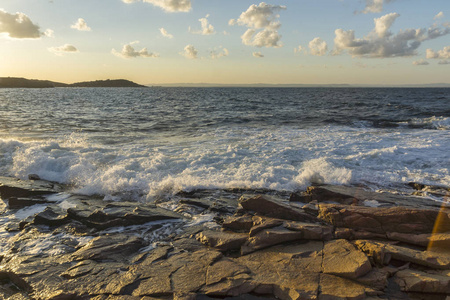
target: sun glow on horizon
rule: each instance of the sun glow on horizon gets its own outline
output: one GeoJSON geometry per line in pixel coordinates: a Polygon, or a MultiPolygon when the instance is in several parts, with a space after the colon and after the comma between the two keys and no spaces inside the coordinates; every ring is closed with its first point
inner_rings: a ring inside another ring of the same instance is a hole
{"type": "Polygon", "coordinates": [[[124,78],[143,84],[188,83],[248,84],[260,83],[283,84],[398,84],[449,83],[450,47],[447,37],[450,33],[448,14],[450,2],[442,0],[432,2],[418,1],[413,5],[395,1],[368,2],[364,5],[357,1],[327,0],[325,11],[323,3],[288,0],[278,3],[242,1],[225,4],[203,0],[145,1],[118,0],[113,2],[102,0],[90,3],[61,0],[37,4],[25,0],[3,3],[0,9],[0,76],[24,77],[69,83],[110,78],[124,78]],[[108,6],[108,17],[99,14],[108,6]]]}

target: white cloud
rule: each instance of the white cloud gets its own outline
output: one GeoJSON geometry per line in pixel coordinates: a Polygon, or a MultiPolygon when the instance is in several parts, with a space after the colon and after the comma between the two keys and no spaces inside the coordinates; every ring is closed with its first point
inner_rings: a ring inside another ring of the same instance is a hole
{"type": "Polygon", "coordinates": [[[224,48],[218,49],[220,50],[215,49],[210,52],[210,56],[212,59],[216,59],[230,55],[228,49],[224,48]]]}
{"type": "Polygon", "coordinates": [[[260,52],[253,52],[252,56],[253,54],[253,56],[258,58],[262,58],[265,56],[260,52]]]}
{"type": "Polygon", "coordinates": [[[86,21],[82,18],[79,18],[75,24],[71,25],[71,28],[81,31],[91,31],[91,28],[87,25],[86,21]]]}
{"type": "MultiPolygon", "coordinates": [[[[169,12],[187,12],[191,10],[191,0],[142,0],[144,2],[149,3],[155,6],[162,8],[164,11],[169,12]]],[[[121,0],[125,3],[132,3],[136,2],[141,1],[141,0],[121,0]]]]}
{"type": "Polygon", "coordinates": [[[434,51],[431,49],[427,49],[426,52],[426,58],[437,59],[450,59],[450,46],[447,46],[442,49],[443,50],[434,51]]]}
{"type": "Polygon", "coordinates": [[[52,29],[47,29],[44,33],[44,35],[51,38],[55,37],[54,32],[52,29]]]}
{"type": "Polygon", "coordinates": [[[430,64],[425,60],[423,59],[420,59],[416,61],[413,61],[413,65],[419,66],[428,65],[430,64]]]}
{"type": "Polygon", "coordinates": [[[114,49],[113,48],[111,52],[115,55],[119,57],[127,59],[130,58],[144,57],[145,58],[154,58],[159,57],[159,54],[153,53],[149,53],[146,47],[141,49],[142,50],[136,51],[132,45],[138,43],[137,41],[129,44],[124,45],[121,51],[119,52],[114,49]]]}
{"type": "Polygon", "coordinates": [[[339,29],[335,30],[334,49],[333,54],[339,54],[346,50],[351,55],[355,57],[385,58],[389,57],[410,56],[417,55],[417,49],[423,41],[431,40],[450,33],[450,27],[444,27],[441,28],[434,26],[427,29],[422,28],[416,29],[408,29],[400,30],[397,34],[393,34],[389,29],[399,15],[395,13],[391,13],[379,18],[374,19],[375,27],[368,35],[363,38],[355,38],[355,34],[354,30],[347,30],[339,29]]]}
{"type": "Polygon", "coordinates": [[[201,30],[197,31],[191,30],[190,26],[189,28],[189,32],[196,34],[207,35],[211,35],[216,33],[213,26],[209,23],[208,19],[209,15],[207,15],[203,18],[201,18],[198,20],[201,24],[201,30]]]}
{"type": "Polygon", "coordinates": [[[278,20],[280,16],[276,13],[281,10],[285,10],[287,6],[275,5],[270,5],[262,2],[258,5],[252,4],[245,12],[243,12],[237,20],[233,19],[229,20],[229,25],[235,25],[246,26],[248,29],[241,37],[243,44],[258,47],[273,47],[277,48],[282,46],[280,42],[281,36],[278,32],[281,24],[278,20]]]}
{"type": "Polygon", "coordinates": [[[167,32],[167,30],[163,28],[159,28],[160,32],[162,35],[163,36],[168,38],[171,39],[173,38],[173,35],[167,32]]]}
{"type": "Polygon", "coordinates": [[[32,22],[28,16],[23,13],[10,14],[0,8],[0,33],[5,33],[11,38],[21,39],[28,38],[35,39],[39,38],[45,34],[40,31],[40,27],[32,22]]]}
{"type": "Polygon", "coordinates": [[[179,54],[189,59],[196,59],[198,54],[198,52],[193,45],[187,45],[184,49],[184,51],[179,54]]]}
{"type": "Polygon", "coordinates": [[[304,46],[303,48],[300,44],[297,48],[294,48],[294,53],[302,53],[300,52],[305,51],[304,46]]]}
{"type": "Polygon", "coordinates": [[[383,7],[384,3],[388,3],[394,1],[392,0],[366,0],[366,5],[365,9],[360,12],[365,14],[370,13],[378,13],[383,11],[383,7]]]}
{"type": "Polygon", "coordinates": [[[444,17],[444,14],[441,10],[434,18],[435,20],[440,19],[444,17]]]}
{"type": "Polygon", "coordinates": [[[324,56],[328,50],[328,47],[326,42],[320,38],[318,37],[317,37],[310,41],[308,47],[309,45],[310,52],[312,55],[319,56],[324,56]]]}
{"type": "Polygon", "coordinates": [[[271,47],[278,48],[283,46],[279,42],[281,37],[276,30],[265,29],[256,33],[255,29],[248,29],[241,37],[243,44],[251,46],[262,47],[271,47]]]}
{"type": "Polygon", "coordinates": [[[58,47],[54,47],[48,48],[49,51],[57,55],[61,55],[65,53],[75,53],[79,52],[77,48],[74,46],[69,44],[65,44],[65,45],[58,47]]]}
{"type": "Polygon", "coordinates": [[[386,37],[390,34],[389,29],[397,18],[400,16],[398,13],[390,13],[379,18],[375,18],[374,20],[375,24],[375,31],[380,38],[386,37]]]}

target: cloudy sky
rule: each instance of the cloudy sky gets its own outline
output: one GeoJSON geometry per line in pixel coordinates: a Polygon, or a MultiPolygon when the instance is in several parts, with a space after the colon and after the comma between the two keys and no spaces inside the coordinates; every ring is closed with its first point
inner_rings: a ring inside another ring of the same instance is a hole
{"type": "Polygon", "coordinates": [[[274,0],[265,2],[240,0],[0,0],[0,76],[9,76],[51,80],[69,83],[88,80],[124,78],[143,84],[180,83],[294,83],[317,84],[343,83],[358,84],[387,84],[450,83],[450,0],[274,0]]]}

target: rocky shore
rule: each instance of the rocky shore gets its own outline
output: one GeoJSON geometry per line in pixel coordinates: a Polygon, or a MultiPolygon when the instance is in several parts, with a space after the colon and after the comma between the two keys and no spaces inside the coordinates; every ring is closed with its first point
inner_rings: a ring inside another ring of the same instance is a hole
{"type": "MultiPolygon", "coordinates": [[[[370,192],[361,188],[329,185],[313,186],[302,193],[285,194],[266,191],[197,191],[180,193],[169,199],[161,199],[152,203],[120,202],[105,201],[100,198],[71,194],[66,187],[31,176],[29,181],[0,176],[0,299],[273,299],[450,299],[450,210],[445,202],[434,201],[422,197],[370,192]]],[[[449,190],[412,184],[412,191],[417,195],[428,192],[439,194],[444,200],[449,194],[449,190]]]]}

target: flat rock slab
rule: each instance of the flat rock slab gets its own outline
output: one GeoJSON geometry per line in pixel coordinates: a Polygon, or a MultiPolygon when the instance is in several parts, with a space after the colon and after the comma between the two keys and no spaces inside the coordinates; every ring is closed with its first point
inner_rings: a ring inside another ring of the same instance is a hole
{"type": "Polygon", "coordinates": [[[41,204],[52,203],[52,202],[47,200],[44,198],[25,198],[9,197],[7,201],[8,201],[8,207],[11,209],[20,209],[25,207],[32,206],[37,204],[41,204]]]}
{"type": "Polygon", "coordinates": [[[386,234],[386,232],[415,233],[415,234],[428,233],[432,233],[436,222],[439,216],[440,222],[439,232],[445,232],[450,231],[450,219],[448,210],[426,209],[422,209],[407,207],[401,207],[377,208],[357,206],[340,205],[330,204],[321,204],[319,207],[319,214],[318,218],[337,227],[342,227],[376,233],[386,234]]]}
{"type": "Polygon", "coordinates": [[[226,251],[239,250],[243,244],[248,240],[248,234],[240,233],[228,232],[220,231],[206,230],[196,235],[196,239],[202,243],[207,246],[212,247],[220,251],[226,251]]]}
{"type": "Polygon", "coordinates": [[[14,178],[6,177],[0,177],[0,195],[2,199],[7,199],[11,197],[30,197],[42,195],[58,193],[63,190],[60,184],[41,180],[22,180],[14,178]]]}
{"type": "Polygon", "coordinates": [[[411,292],[431,293],[442,294],[450,294],[450,277],[437,274],[431,274],[419,271],[413,270],[407,269],[409,270],[402,270],[396,273],[394,279],[397,284],[401,287],[402,291],[411,292]]]}
{"type": "Polygon", "coordinates": [[[331,274],[352,279],[358,278],[366,274],[372,270],[372,268],[369,260],[365,254],[347,241],[342,239],[341,240],[337,240],[326,242],[324,247],[323,271],[326,274],[331,274]]]}
{"type": "Polygon", "coordinates": [[[409,262],[423,266],[435,269],[441,269],[450,270],[450,249],[444,252],[426,251],[421,251],[399,246],[395,245],[385,245],[385,251],[389,253],[393,258],[402,261],[409,262]]]}
{"type": "Polygon", "coordinates": [[[265,195],[258,195],[253,197],[241,197],[240,203],[245,210],[253,211],[261,214],[265,216],[282,219],[288,220],[301,221],[308,221],[313,222],[317,221],[317,219],[298,208],[291,206],[281,199],[273,196],[265,195]]]}
{"type": "Polygon", "coordinates": [[[140,238],[132,236],[130,237],[123,234],[118,234],[114,235],[106,235],[95,238],[71,255],[78,260],[93,260],[97,261],[108,260],[120,260],[125,258],[129,255],[134,253],[144,246],[144,241],[140,238]]]}
{"type": "Polygon", "coordinates": [[[320,293],[317,299],[322,300],[329,300],[348,299],[354,300],[365,299],[369,296],[375,296],[378,292],[361,284],[348,279],[328,274],[320,274],[320,293]]]}
{"type": "Polygon", "coordinates": [[[333,231],[332,226],[324,226],[319,224],[291,221],[261,216],[254,216],[244,215],[244,216],[228,218],[226,227],[238,228],[239,233],[229,231],[219,231],[207,230],[197,234],[196,239],[205,245],[216,249],[220,251],[241,250],[241,254],[246,254],[275,245],[290,242],[302,240],[331,240],[333,231]],[[242,223],[244,223],[248,233],[240,233],[243,230],[242,223]]]}
{"type": "Polygon", "coordinates": [[[410,262],[411,263],[430,268],[440,270],[450,270],[450,250],[443,251],[439,252],[426,250],[422,251],[413,249],[410,248],[377,241],[360,240],[355,242],[358,248],[365,252],[374,262],[380,265],[388,264],[391,259],[395,259],[406,263],[410,262]]]}
{"type": "Polygon", "coordinates": [[[321,185],[319,186],[312,186],[308,187],[306,193],[301,197],[296,200],[301,200],[308,202],[315,200],[322,202],[332,201],[333,202],[338,202],[344,204],[352,204],[348,202],[352,202],[362,203],[365,201],[376,201],[382,204],[386,204],[396,206],[406,206],[419,208],[430,207],[434,207],[438,208],[442,206],[442,203],[419,197],[391,194],[393,193],[380,193],[368,191],[362,188],[338,185],[321,185]]]}
{"type": "Polygon", "coordinates": [[[271,228],[262,230],[253,236],[248,238],[247,242],[242,246],[240,253],[244,255],[255,251],[261,249],[271,246],[287,242],[290,242],[302,239],[303,233],[299,231],[292,231],[280,226],[280,227],[271,228]]]}
{"type": "Polygon", "coordinates": [[[67,211],[63,209],[56,205],[49,205],[41,212],[35,215],[34,218],[33,223],[36,224],[40,224],[54,226],[58,226],[70,222],[70,218],[68,216],[67,211]]]}
{"type": "Polygon", "coordinates": [[[235,260],[240,265],[246,266],[251,272],[252,279],[251,280],[255,293],[274,295],[281,299],[316,299],[319,289],[320,273],[322,270],[322,258],[323,242],[312,241],[307,243],[288,245],[283,245],[275,246],[254,252],[240,257],[235,260]]]}
{"type": "Polygon", "coordinates": [[[69,208],[67,211],[70,218],[81,222],[90,227],[98,229],[105,229],[110,227],[136,225],[142,224],[154,221],[174,219],[182,219],[183,217],[177,213],[150,205],[129,202],[111,203],[93,200],[85,200],[80,202],[74,207],[69,208]]]}

